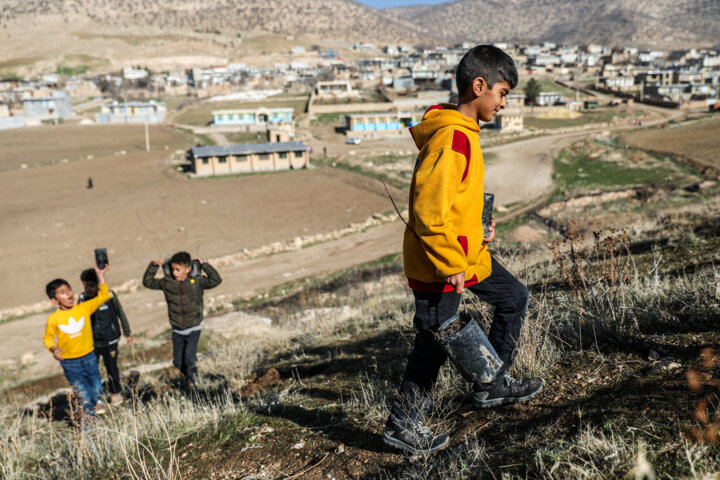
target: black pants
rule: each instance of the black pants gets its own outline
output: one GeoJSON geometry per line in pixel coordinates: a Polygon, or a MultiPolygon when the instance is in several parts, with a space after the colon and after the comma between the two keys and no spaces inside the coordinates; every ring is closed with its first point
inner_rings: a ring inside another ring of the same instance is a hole
{"type": "Polygon", "coordinates": [[[103,347],[95,347],[95,353],[99,362],[101,356],[108,375],[108,389],[111,394],[119,393],[121,390],[121,386],[117,362],[118,348],[117,350],[118,344],[117,343],[103,347]]]}
{"type": "Polygon", "coordinates": [[[197,376],[197,354],[198,346],[201,330],[197,330],[184,335],[179,334],[174,331],[172,332],[173,352],[173,363],[189,381],[194,382],[197,376]]]}
{"type": "MultiPolygon", "coordinates": [[[[441,293],[426,293],[414,291],[416,311],[413,322],[416,335],[414,345],[408,357],[408,361],[400,389],[401,397],[412,404],[417,404],[418,395],[426,397],[437,378],[440,367],[445,363],[447,356],[435,340],[433,332],[437,330],[442,323],[457,313],[461,302],[461,295],[455,292],[441,293]]],[[[529,297],[528,288],[492,258],[492,274],[481,282],[467,288],[477,297],[495,307],[493,319],[488,338],[504,363],[503,367],[498,376],[511,367],[515,356],[517,343],[526,314],[529,297]]]]}

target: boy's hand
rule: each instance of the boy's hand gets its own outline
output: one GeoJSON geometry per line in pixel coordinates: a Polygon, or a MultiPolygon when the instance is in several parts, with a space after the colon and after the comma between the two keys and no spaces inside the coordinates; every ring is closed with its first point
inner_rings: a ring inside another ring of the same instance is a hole
{"type": "Polygon", "coordinates": [[[451,285],[455,288],[456,293],[460,294],[464,291],[465,275],[464,271],[457,274],[446,277],[445,282],[451,285]]]}
{"type": "Polygon", "coordinates": [[[58,347],[52,347],[51,350],[53,356],[57,361],[61,361],[65,359],[62,356],[63,351],[58,347]]]}
{"type": "Polygon", "coordinates": [[[165,263],[165,259],[163,258],[158,258],[153,261],[156,265],[161,266],[165,263]]]}
{"type": "Polygon", "coordinates": [[[197,261],[202,265],[204,262],[201,258],[196,258],[197,261]]]}
{"type": "Polygon", "coordinates": [[[483,244],[487,244],[491,242],[495,237],[495,229],[496,223],[493,215],[491,218],[491,222],[489,228],[489,236],[483,239],[483,244]]]}
{"type": "Polygon", "coordinates": [[[131,336],[127,336],[126,339],[127,344],[130,345],[133,343],[133,338],[131,336]]]}
{"type": "Polygon", "coordinates": [[[101,284],[106,283],[104,276],[104,272],[105,274],[110,268],[110,264],[107,264],[103,269],[99,269],[97,265],[96,264],[94,268],[98,278],[98,284],[101,284]]]}

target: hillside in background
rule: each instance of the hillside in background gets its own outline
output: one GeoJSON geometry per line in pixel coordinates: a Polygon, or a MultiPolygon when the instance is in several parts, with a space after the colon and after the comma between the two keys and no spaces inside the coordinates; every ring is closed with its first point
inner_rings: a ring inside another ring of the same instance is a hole
{"type": "Polygon", "coordinates": [[[352,0],[300,0],[290,3],[279,0],[256,1],[250,0],[174,0],[5,0],[0,8],[0,36],[3,46],[0,56],[0,74],[24,75],[54,70],[58,67],[82,67],[93,73],[112,71],[128,64],[141,64],[153,69],[164,70],[239,61],[257,65],[290,61],[289,51],[293,46],[335,48],[346,58],[364,54],[352,50],[352,42],[433,46],[460,42],[541,41],[584,44],[594,42],[622,46],[657,47],[667,50],[692,46],[712,46],[720,37],[720,2],[712,0],[651,1],[647,0],[610,0],[604,3],[585,0],[459,0],[447,3],[376,10],[352,0]]]}
{"type": "Polygon", "coordinates": [[[268,0],[261,2],[249,0],[162,0],[158,1],[138,0],[9,0],[0,10],[0,22],[3,26],[62,23],[71,26],[88,22],[128,28],[137,27],[152,27],[169,30],[218,32],[244,34],[251,31],[293,36],[314,35],[334,40],[377,41],[417,41],[422,32],[407,22],[351,0],[299,0],[292,2],[277,0],[268,0]]]}
{"type": "Polygon", "coordinates": [[[584,0],[458,0],[453,2],[436,5],[402,7],[384,10],[400,19],[412,23],[446,41],[476,41],[480,42],[509,41],[547,41],[584,44],[595,42],[610,45],[652,46],[664,49],[714,45],[720,37],[720,2],[712,0],[610,0],[603,2],[584,0]]]}

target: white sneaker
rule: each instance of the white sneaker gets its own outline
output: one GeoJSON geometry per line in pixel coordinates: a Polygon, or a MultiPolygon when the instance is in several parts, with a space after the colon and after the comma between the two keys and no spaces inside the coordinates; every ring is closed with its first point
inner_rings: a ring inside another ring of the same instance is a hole
{"type": "Polygon", "coordinates": [[[106,411],[104,403],[102,401],[98,401],[95,408],[95,414],[100,415],[106,413],[106,411]]]}
{"type": "Polygon", "coordinates": [[[122,393],[113,393],[115,394],[111,394],[111,398],[110,405],[113,406],[119,406],[123,404],[124,400],[121,394],[122,393]]]}

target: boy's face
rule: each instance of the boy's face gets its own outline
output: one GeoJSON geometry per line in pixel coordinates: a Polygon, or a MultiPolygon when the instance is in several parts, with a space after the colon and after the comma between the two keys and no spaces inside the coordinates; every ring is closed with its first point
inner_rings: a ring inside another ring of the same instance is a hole
{"type": "Polygon", "coordinates": [[[98,289],[98,285],[96,282],[88,281],[83,281],[84,290],[87,297],[91,298],[97,296],[99,288],[98,289]]]}
{"type": "Polygon", "coordinates": [[[178,281],[182,281],[187,278],[191,270],[191,267],[183,265],[184,264],[171,263],[171,270],[174,278],[178,281]]]}
{"type": "Polygon", "coordinates": [[[493,88],[488,88],[483,78],[477,78],[473,83],[473,87],[477,96],[476,105],[477,107],[478,119],[488,123],[500,110],[505,108],[505,98],[511,89],[510,84],[506,81],[502,81],[496,82],[493,88]],[[478,80],[482,80],[482,85],[478,89],[478,80]]]}
{"type": "Polygon", "coordinates": [[[51,299],[51,302],[62,310],[68,310],[74,306],[74,297],[72,289],[69,285],[62,285],[57,288],[55,294],[55,298],[51,299]]]}

